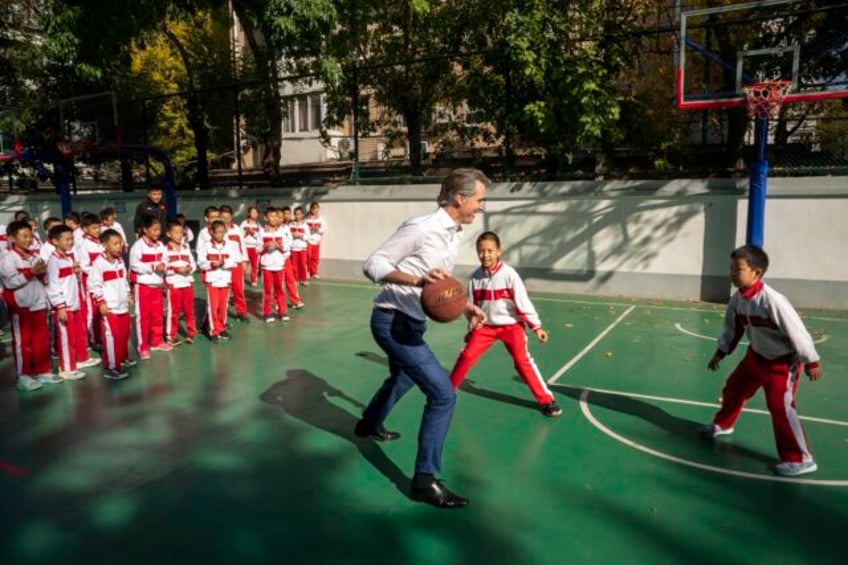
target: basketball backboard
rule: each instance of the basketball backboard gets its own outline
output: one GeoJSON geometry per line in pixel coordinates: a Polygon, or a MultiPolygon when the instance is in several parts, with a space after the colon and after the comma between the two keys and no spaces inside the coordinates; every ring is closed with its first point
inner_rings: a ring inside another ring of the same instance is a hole
{"type": "Polygon", "coordinates": [[[87,153],[96,147],[120,145],[120,134],[116,100],[114,92],[110,91],[60,100],[59,110],[62,132],[62,138],[59,142],[60,149],[65,153],[72,153],[78,156],[83,153],[87,153]]]}
{"type": "Polygon", "coordinates": [[[744,87],[767,81],[787,81],[792,82],[783,102],[805,102],[848,97],[848,1],[832,0],[769,0],[717,6],[714,0],[690,0],[685,11],[680,12],[680,41],[677,74],[677,104],[679,108],[704,109],[744,106],[746,102],[744,87]]]}

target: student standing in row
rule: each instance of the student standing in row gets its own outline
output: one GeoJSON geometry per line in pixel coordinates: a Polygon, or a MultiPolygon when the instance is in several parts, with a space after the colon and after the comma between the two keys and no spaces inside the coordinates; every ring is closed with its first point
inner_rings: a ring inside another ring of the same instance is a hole
{"type": "Polygon", "coordinates": [[[196,264],[188,244],[183,241],[183,227],[179,221],[169,221],[167,229],[168,243],[166,244],[165,261],[167,265],[166,276],[166,300],[167,304],[166,323],[166,341],[173,346],[180,343],[177,337],[180,313],[184,317],[186,324],[186,343],[192,344],[197,334],[194,309],[193,274],[196,270],[196,264]]]}
{"type": "Polygon", "coordinates": [[[130,269],[135,280],[135,294],[136,324],[139,356],[141,360],[150,359],[150,351],[170,351],[172,346],[164,342],[163,331],[163,317],[164,311],[162,290],[166,270],[164,246],[160,240],[162,228],[160,220],[153,216],[146,216],[141,225],[141,236],[132,246],[129,259],[130,269]]]}
{"type": "Polygon", "coordinates": [[[197,264],[202,273],[201,277],[206,287],[207,295],[207,311],[205,325],[207,325],[209,338],[214,344],[232,337],[227,330],[227,311],[229,294],[231,282],[231,271],[235,266],[240,253],[233,242],[226,240],[227,227],[223,221],[215,220],[210,225],[211,240],[198,251],[197,264]]]}
{"type": "MultiPolygon", "coordinates": [[[[130,321],[129,308],[133,306],[133,298],[122,256],[123,240],[117,231],[109,229],[102,232],[100,238],[105,252],[93,263],[89,278],[90,292],[100,315],[101,325],[101,339],[104,367],[104,377],[113,380],[128,378],[127,369],[138,363],[128,357],[130,333],[130,321]]],[[[154,217],[151,221],[158,222],[154,217]]]]}

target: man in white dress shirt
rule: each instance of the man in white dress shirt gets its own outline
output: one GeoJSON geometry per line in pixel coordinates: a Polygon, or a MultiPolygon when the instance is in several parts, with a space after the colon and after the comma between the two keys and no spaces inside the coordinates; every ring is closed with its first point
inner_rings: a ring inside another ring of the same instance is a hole
{"type": "MultiPolygon", "coordinates": [[[[427,397],[418,439],[419,443],[411,489],[412,498],[442,508],[454,508],[466,505],[468,500],[449,491],[436,476],[440,470],[442,449],[454,409],[456,398],[449,377],[423,338],[426,327],[426,317],[420,303],[421,288],[426,284],[447,277],[453,269],[463,234],[463,225],[473,223],[477,212],[482,212],[489,180],[480,170],[464,168],[454,170],[442,183],[437,210],[405,221],[391,237],[372,253],[363,266],[364,273],[372,281],[383,285],[382,291],[375,297],[371,321],[371,330],[376,342],[388,355],[390,374],[369,404],[355,430],[356,436],[383,441],[398,439],[400,434],[384,429],[383,423],[395,404],[413,385],[417,385],[427,397]]],[[[476,306],[469,304],[466,314],[472,324],[483,323],[486,315],[476,306]]]]}

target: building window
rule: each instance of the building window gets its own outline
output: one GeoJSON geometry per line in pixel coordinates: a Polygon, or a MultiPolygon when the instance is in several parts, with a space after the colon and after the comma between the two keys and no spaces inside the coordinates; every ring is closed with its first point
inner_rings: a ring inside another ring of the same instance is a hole
{"type": "Polygon", "coordinates": [[[296,98],[297,105],[298,131],[302,132],[310,130],[308,100],[308,96],[300,96],[296,98]]]}
{"type": "Polygon", "coordinates": [[[310,113],[311,121],[310,125],[312,130],[317,130],[321,128],[322,120],[322,115],[321,94],[317,93],[309,95],[310,113]]]}
{"type": "Polygon", "coordinates": [[[283,133],[292,133],[296,131],[295,126],[295,98],[287,98],[283,100],[283,133]]]}
{"type": "Polygon", "coordinates": [[[312,94],[288,97],[283,99],[284,118],[283,119],[283,133],[289,133],[315,131],[320,129],[322,122],[323,113],[322,102],[322,95],[319,93],[312,93],[312,94]]]}

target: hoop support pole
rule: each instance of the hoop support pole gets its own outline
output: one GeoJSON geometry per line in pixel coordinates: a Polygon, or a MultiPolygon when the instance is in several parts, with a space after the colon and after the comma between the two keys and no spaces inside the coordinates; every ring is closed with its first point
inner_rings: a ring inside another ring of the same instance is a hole
{"type": "Polygon", "coordinates": [[[746,244],[762,248],[764,243],[765,206],[766,202],[768,172],[769,164],[767,159],[768,139],[768,117],[757,116],[755,123],[755,137],[754,141],[755,155],[751,167],[749,183],[746,244]]]}

